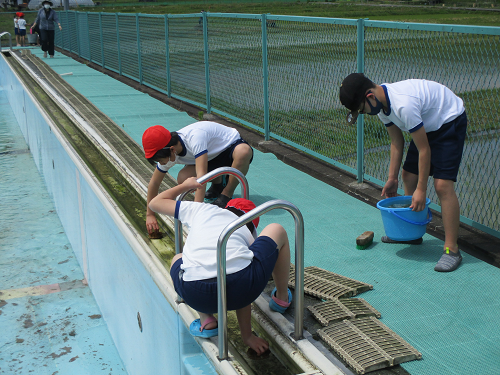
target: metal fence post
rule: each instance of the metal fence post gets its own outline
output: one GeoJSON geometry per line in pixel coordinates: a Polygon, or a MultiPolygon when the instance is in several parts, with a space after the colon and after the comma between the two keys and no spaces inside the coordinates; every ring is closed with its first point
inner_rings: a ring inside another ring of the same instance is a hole
{"type": "MultiPolygon", "coordinates": [[[[358,183],[362,183],[364,174],[364,115],[359,115],[357,121],[357,179],[358,183]]],[[[358,19],[357,22],[357,73],[364,73],[364,19],[358,19]]]]}
{"type": "Polygon", "coordinates": [[[118,13],[115,14],[116,20],[116,27],[117,45],[118,59],[119,71],[119,75],[122,75],[121,53],[120,50],[120,44],[119,25],[119,18],[118,13]]]}
{"type": "Polygon", "coordinates": [[[142,86],[143,81],[142,72],[142,64],[141,51],[140,34],[139,17],[139,13],[136,13],[136,24],[137,38],[138,58],[139,78],[139,82],[142,86]]]}
{"type": "Polygon", "coordinates": [[[165,37],[166,59],[166,69],[167,89],[167,93],[168,97],[171,97],[171,79],[170,68],[169,41],[169,25],[168,14],[165,14],[165,37]]]}
{"type": "MultiPolygon", "coordinates": [[[[63,33],[63,40],[66,39],[67,39],[68,47],[65,49],[70,52],[71,52],[71,43],[70,34],[72,32],[74,32],[74,30],[70,30],[70,33],[69,33],[67,32],[63,33]],[[67,36],[67,38],[64,38],[64,36],[67,36]]],[[[68,11],[67,9],[64,13],[66,17],[66,22],[68,30],[70,29],[70,25],[68,13],[68,11]]],[[[63,44],[66,45],[66,43],[63,44]]]]}
{"type": "Polygon", "coordinates": [[[74,12],[75,16],[76,32],[76,36],[77,52],[79,57],[81,57],[80,46],[80,30],[79,23],[80,25],[79,18],[79,12],[74,12]]]}
{"type": "Polygon", "coordinates": [[[267,40],[267,18],[266,14],[262,14],[261,22],[262,30],[262,58],[263,80],[263,95],[264,117],[264,131],[265,139],[267,142],[270,138],[269,110],[268,78],[267,40]]]}
{"type": "Polygon", "coordinates": [[[90,45],[90,34],[89,17],[89,12],[86,12],[87,30],[88,51],[88,56],[89,62],[93,63],[92,62],[92,55],[90,45]]]}
{"type": "MultiPolygon", "coordinates": [[[[77,51],[78,45],[73,45],[73,38],[71,37],[69,37],[70,52],[75,53],[76,55],[77,51]]],[[[72,23],[73,31],[75,38],[76,43],[78,43],[77,41],[78,37],[76,34],[78,31],[76,27],[76,23],[76,19],[74,19],[75,22],[72,23]]],[[[74,12],[70,11],[68,11],[68,22],[70,22],[70,18],[69,16],[70,14],[74,14],[74,12]]]]}
{"type": "Polygon", "coordinates": [[[101,56],[101,64],[104,69],[105,67],[104,46],[103,43],[103,31],[102,16],[102,12],[99,12],[99,22],[100,38],[101,56]]]}
{"type": "Polygon", "coordinates": [[[211,108],[210,85],[209,62],[208,39],[208,27],[207,12],[203,12],[203,28],[204,48],[204,52],[205,74],[206,96],[207,113],[211,113],[211,108]]]}

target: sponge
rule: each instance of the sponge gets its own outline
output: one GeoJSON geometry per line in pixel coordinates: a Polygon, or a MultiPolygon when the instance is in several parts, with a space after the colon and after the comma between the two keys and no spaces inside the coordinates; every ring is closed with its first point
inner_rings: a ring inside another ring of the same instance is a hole
{"type": "Polygon", "coordinates": [[[163,233],[157,230],[154,231],[150,233],[148,233],[150,239],[159,239],[163,238],[163,233]]]}
{"type": "Polygon", "coordinates": [[[366,249],[373,243],[374,233],[373,231],[366,231],[356,238],[356,248],[362,250],[366,249]]]}

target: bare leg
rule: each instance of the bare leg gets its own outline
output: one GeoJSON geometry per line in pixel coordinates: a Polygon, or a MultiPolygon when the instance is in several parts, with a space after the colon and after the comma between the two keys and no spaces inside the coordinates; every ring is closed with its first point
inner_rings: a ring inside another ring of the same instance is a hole
{"type": "Polygon", "coordinates": [[[237,317],[241,333],[243,343],[251,348],[259,355],[263,354],[268,350],[269,346],[267,341],[254,335],[251,328],[251,304],[241,309],[236,310],[237,317]]]}
{"type": "Polygon", "coordinates": [[[448,247],[452,251],[456,253],[458,251],[457,238],[458,240],[459,218],[460,212],[458,199],[454,187],[454,182],[450,180],[435,179],[434,183],[436,191],[441,203],[442,217],[445,234],[445,239],[444,248],[448,247]]]}
{"type": "Polygon", "coordinates": [[[405,194],[407,196],[412,196],[415,191],[416,188],[418,183],[418,175],[403,170],[402,173],[403,182],[404,186],[405,194]]]}
{"type": "MultiPolygon", "coordinates": [[[[241,171],[245,176],[248,171],[251,158],[252,158],[253,152],[251,148],[248,144],[241,143],[234,148],[232,156],[233,160],[231,167],[241,171]]],[[[237,186],[239,182],[236,177],[230,176],[227,185],[222,192],[222,194],[228,197],[232,197],[237,186]]]]}
{"type": "MultiPolygon", "coordinates": [[[[200,317],[200,321],[201,325],[210,317],[213,317],[213,314],[206,314],[198,311],[198,313],[200,317]]],[[[219,327],[217,321],[215,321],[208,324],[203,328],[209,330],[219,327]]]]}
{"type": "MultiPolygon", "coordinates": [[[[213,317],[213,314],[206,314],[198,311],[200,318],[201,326],[205,321],[205,320],[209,318],[209,317],[213,317]]],[[[217,327],[217,322],[215,321],[208,324],[203,328],[206,329],[213,329],[217,327]]],[[[179,253],[174,256],[172,260],[171,265],[173,265],[178,259],[182,258],[182,253],[179,253]]]]}
{"type": "Polygon", "coordinates": [[[196,177],[196,170],[194,165],[186,165],[179,171],[177,179],[178,184],[182,184],[187,178],[192,177],[196,177]]]}
{"type": "Polygon", "coordinates": [[[222,181],[222,176],[220,176],[216,178],[211,181],[214,184],[220,184],[224,181],[222,181]]]}
{"type": "Polygon", "coordinates": [[[265,227],[259,236],[267,236],[274,240],[278,246],[279,252],[278,258],[273,271],[273,277],[276,287],[276,298],[286,302],[288,301],[288,283],[290,267],[290,249],[287,234],[284,228],[279,224],[274,223],[265,227]]]}
{"type": "MultiPolygon", "coordinates": [[[[276,286],[276,297],[284,301],[288,301],[288,283],[290,264],[290,252],[289,243],[286,231],[281,225],[275,223],[266,226],[260,235],[270,237],[276,243],[279,250],[279,254],[273,272],[273,276],[276,286]]],[[[241,336],[244,343],[255,351],[259,356],[267,351],[269,347],[267,341],[254,335],[251,329],[251,304],[245,307],[236,311],[241,333],[241,336]]]]}

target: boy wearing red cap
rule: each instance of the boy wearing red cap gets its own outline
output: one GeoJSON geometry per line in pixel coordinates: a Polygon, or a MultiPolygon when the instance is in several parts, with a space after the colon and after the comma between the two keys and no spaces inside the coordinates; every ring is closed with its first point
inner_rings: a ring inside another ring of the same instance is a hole
{"type": "MultiPolygon", "coordinates": [[[[452,272],[460,265],[462,258],[457,245],[459,224],[459,202],[454,188],[462,156],[467,125],[467,118],[463,101],[448,88],[436,82],[419,79],[413,79],[387,84],[377,85],[361,73],[352,73],[344,79],[340,89],[340,100],[344,106],[350,110],[347,119],[350,124],[355,123],[358,114],[377,115],[385,125],[391,139],[389,174],[388,179],[382,190],[382,195],[393,197],[397,195],[399,172],[403,156],[404,142],[403,131],[410,133],[412,139],[408,149],[402,172],[405,194],[412,197],[411,208],[415,211],[421,211],[425,208],[428,176],[433,176],[435,189],[441,203],[442,216],[445,233],[444,252],[434,269],[439,272],[452,272]]],[[[383,237],[382,242],[395,242],[383,237]]]]}
{"type": "Polygon", "coordinates": [[[21,46],[20,43],[19,28],[18,24],[19,16],[19,12],[17,12],[15,13],[14,22],[14,26],[15,28],[14,33],[16,38],[16,42],[17,46],[21,46]]]}
{"type": "Polygon", "coordinates": [[[19,11],[18,16],[19,17],[17,22],[18,26],[18,30],[19,42],[18,46],[25,46],[26,26],[26,21],[24,18],[24,13],[20,12],[19,11]]]}
{"type": "MultiPolygon", "coordinates": [[[[152,126],[145,131],[142,138],[142,142],[146,157],[151,164],[156,163],[156,168],[149,183],[147,199],[148,203],[158,194],[159,187],[167,171],[175,164],[185,164],[184,168],[179,173],[177,179],[180,184],[190,177],[201,177],[207,173],[220,167],[232,167],[246,174],[253,157],[253,150],[241,137],[237,130],[214,122],[200,121],[185,127],[176,132],[171,132],[159,125],[152,126]]],[[[205,194],[205,185],[195,192],[195,202],[203,202],[205,198],[223,209],[231,198],[238,183],[237,179],[230,176],[226,186],[222,177],[213,181],[209,190],[205,194]]],[[[148,207],[147,212],[146,225],[149,233],[159,230],[155,215],[148,207]]]]}
{"type": "MultiPolygon", "coordinates": [[[[165,191],[154,198],[149,205],[154,212],[170,215],[178,219],[189,228],[189,233],[182,253],[175,256],[172,260],[170,272],[176,292],[180,295],[187,304],[198,312],[201,318],[191,322],[190,331],[192,335],[200,337],[211,337],[218,334],[217,320],[212,315],[217,312],[217,263],[216,258],[218,239],[224,228],[243,214],[252,210],[256,206],[251,201],[241,198],[230,200],[225,209],[213,205],[196,202],[176,201],[178,195],[193,189],[199,190],[203,188],[194,177],[190,177],[181,184],[165,191]]],[[[226,267],[227,309],[236,311],[243,342],[254,350],[259,356],[269,348],[267,341],[254,335],[251,328],[251,303],[262,293],[272,273],[276,288],[271,292],[272,297],[269,304],[271,310],[283,313],[291,303],[292,295],[287,287],[290,265],[290,250],[287,234],[283,227],[275,223],[267,226],[255,240],[258,218],[237,230],[229,237],[226,247],[226,267]]]]}

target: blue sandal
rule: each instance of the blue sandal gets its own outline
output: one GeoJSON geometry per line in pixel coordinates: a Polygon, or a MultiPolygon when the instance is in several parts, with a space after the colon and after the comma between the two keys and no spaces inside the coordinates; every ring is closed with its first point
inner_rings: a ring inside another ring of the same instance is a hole
{"type": "Polygon", "coordinates": [[[217,336],[218,334],[218,327],[210,330],[203,328],[208,324],[217,321],[215,317],[208,317],[202,326],[201,323],[200,319],[197,319],[193,321],[190,325],[190,332],[193,336],[198,337],[208,338],[210,337],[217,336]]]}
{"type": "Polygon", "coordinates": [[[281,313],[284,313],[286,310],[290,305],[292,301],[292,295],[290,289],[286,289],[288,290],[288,302],[282,301],[275,297],[277,289],[275,288],[274,288],[271,294],[271,298],[269,302],[269,306],[271,310],[281,313]]]}

